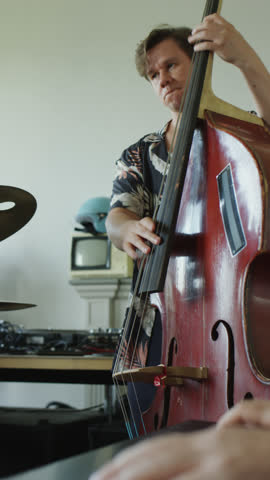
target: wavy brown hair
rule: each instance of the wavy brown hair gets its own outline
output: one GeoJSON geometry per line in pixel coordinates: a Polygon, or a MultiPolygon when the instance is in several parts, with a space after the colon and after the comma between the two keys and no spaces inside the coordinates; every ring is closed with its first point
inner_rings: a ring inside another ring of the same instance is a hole
{"type": "Polygon", "coordinates": [[[136,49],[135,56],[135,61],[137,70],[140,76],[144,77],[145,79],[149,80],[147,73],[147,52],[152,48],[164,40],[171,38],[175,41],[180,48],[191,58],[193,54],[193,46],[189,43],[187,39],[190,34],[191,36],[191,29],[187,27],[173,27],[169,25],[165,24],[157,27],[152,30],[145,39],[141,41],[138,45],[136,49]]]}

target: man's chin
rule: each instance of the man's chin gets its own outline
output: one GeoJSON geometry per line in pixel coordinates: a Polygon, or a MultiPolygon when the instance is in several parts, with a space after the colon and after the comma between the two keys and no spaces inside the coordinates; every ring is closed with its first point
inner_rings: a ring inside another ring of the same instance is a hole
{"type": "Polygon", "coordinates": [[[179,112],[181,105],[181,98],[176,98],[174,99],[167,99],[167,102],[165,98],[165,100],[164,105],[168,108],[174,113],[179,112]]]}
{"type": "Polygon", "coordinates": [[[173,113],[179,113],[181,105],[181,103],[177,102],[168,102],[168,103],[164,105],[173,113]]]}
{"type": "Polygon", "coordinates": [[[177,91],[175,91],[165,96],[164,103],[171,111],[178,112],[180,108],[182,99],[182,95],[177,91]]]}

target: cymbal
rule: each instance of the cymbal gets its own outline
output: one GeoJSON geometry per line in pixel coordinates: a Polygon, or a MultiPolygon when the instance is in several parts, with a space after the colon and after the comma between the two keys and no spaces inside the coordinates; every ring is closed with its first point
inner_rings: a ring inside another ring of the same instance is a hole
{"type": "Polygon", "coordinates": [[[32,304],[22,303],[8,302],[4,302],[0,301],[0,311],[8,311],[24,309],[34,307],[38,305],[32,304]]]}
{"type": "Polygon", "coordinates": [[[37,203],[34,197],[28,192],[19,188],[8,186],[0,185],[0,205],[4,202],[12,202],[16,205],[8,209],[0,210],[0,241],[7,238],[16,232],[24,226],[32,217],[36,211],[37,203]]]}

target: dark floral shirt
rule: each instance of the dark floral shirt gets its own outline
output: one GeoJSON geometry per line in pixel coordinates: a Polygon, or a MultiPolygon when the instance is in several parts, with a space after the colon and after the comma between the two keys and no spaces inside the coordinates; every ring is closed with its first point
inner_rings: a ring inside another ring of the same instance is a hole
{"type": "Polygon", "coordinates": [[[166,124],[164,128],[159,132],[151,134],[145,136],[125,150],[120,158],[116,163],[117,171],[113,184],[113,188],[111,202],[111,208],[119,207],[126,208],[134,212],[141,218],[148,216],[152,216],[157,202],[159,190],[163,175],[166,170],[166,164],[168,155],[165,140],[166,124]]]}
{"type": "MultiPolygon", "coordinates": [[[[166,124],[162,130],[145,136],[125,150],[120,158],[116,163],[117,171],[113,184],[113,188],[111,200],[111,209],[118,207],[128,209],[135,213],[141,218],[146,216],[153,217],[154,211],[158,201],[160,186],[167,167],[167,161],[168,155],[165,140],[165,135],[168,124],[166,124]]],[[[124,324],[128,323],[132,329],[132,334],[128,326],[128,331],[125,335],[127,340],[130,333],[133,339],[124,341],[120,346],[120,360],[117,366],[118,371],[122,369],[140,367],[145,366],[148,362],[148,349],[156,314],[155,309],[150,306],[148,301],[145,307],[145,299],[141,296],[133,294],[138,272],[137,261],[134,265],[134,269],[131,293],[129,298],[127,314],[124,324]],[[134,356],[134,345],[136,354],[134,356]],[[142,320],[142,311],[144,312],[142,320]]]]}

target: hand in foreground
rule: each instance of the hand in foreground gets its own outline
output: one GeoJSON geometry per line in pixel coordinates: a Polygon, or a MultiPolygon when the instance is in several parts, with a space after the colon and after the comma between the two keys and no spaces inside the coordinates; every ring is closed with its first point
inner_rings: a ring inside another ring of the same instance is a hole
{"type": "Polygon", "coordinates": [[[186,434],[176,433],[167,434],[153,439],[143,441],[120,454],[110,463],[98,472],[91,476],[89,480],[231,480],[264,480],[270,477],[270,431],[261,429],[246,429],[242,427],[218,429],[214,427],[200,432],[186,434]]]}
{"type": "Polygon", "coordinates": [[[203,22],[192,30],[192,34],[188,39],[190,43],[195,44],[194,49],[197,52],[204,50],[212,51],[216,53],[224,60],[241,68],[250,58],[251,53],[254,53],[253,50],[240,33],[235,28],[235,27],[218,14],[213,14],[204,18],[203,22]]]}
{"type": "Polygon", "coordinates": [[[255,399],[253,400],[246,400],[239,403],[234,407],[223,415],[220,419],[217,425],[218,428],[228,427],[235,426],[258,427],[265,428],[270,430],[270,401],[263,399],[255,399]]]}

